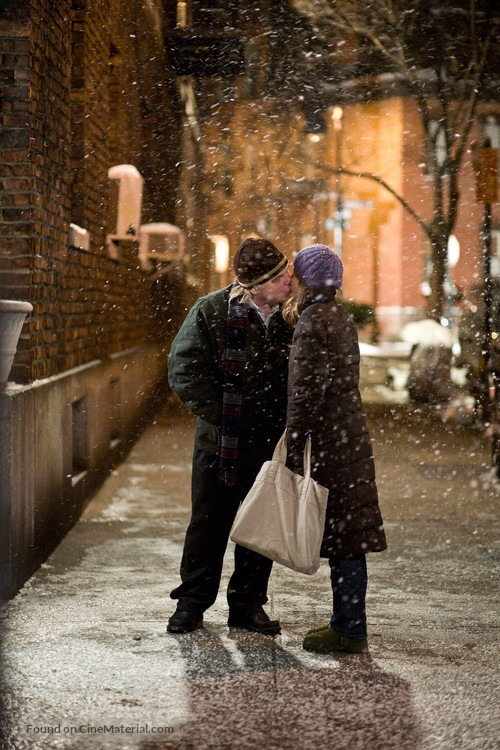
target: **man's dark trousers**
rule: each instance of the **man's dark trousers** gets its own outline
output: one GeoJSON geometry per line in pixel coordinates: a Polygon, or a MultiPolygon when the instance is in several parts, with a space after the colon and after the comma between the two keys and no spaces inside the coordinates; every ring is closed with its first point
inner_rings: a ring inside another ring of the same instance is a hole
{"type": "MultiPolygon", "coordinates": [[[[253,484],[261,466],[237,465],[237,487],[221,487],[218,482],[218,461],[216,456],[195,448],[193,456],[192,477],[192,517],[186,535],[180,573],[182,584],[171,592],[171,598],[179,600],[177,608],[200,614],[214,603],[218,593],[224,556],[230,531],[239,505],[253,484]]],[[[267,603],[267,587],[272,565],[271,559],[235,544],[235,568],[228,585],[227,598],[230,607],[243,607],[250,610],[267,603]]]]}

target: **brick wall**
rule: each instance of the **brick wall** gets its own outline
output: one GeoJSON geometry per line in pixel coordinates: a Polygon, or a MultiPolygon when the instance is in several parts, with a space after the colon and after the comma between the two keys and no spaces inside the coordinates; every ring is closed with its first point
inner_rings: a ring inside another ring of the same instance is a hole
{"type": "Polygon", "coordinates": [[[14,298],[26,300],[30,298],[30,285],[32,272],[31,247],[31,165],[29,160],[30,132],[26,125],[30,118],[29,87],[28,77],[30,44],[29,39],[28,0],[12,3],[4,12],[5,17],[2,21],[2,38],[0,44],[0,158],[2,182],[1,186],[0,229],[1,252],[0,257],[0,297],[14,298]],[[8,286],[8,292],[3,291],[8,286]]]}
{"type": "MultiPolygon", "coordinates": [[[[114,230],[113,184],[107,178],[108,167],[121,163],[133,163],[145,178],[142,221],[174,221],[178,154],[178,124],[173,77],[164,59],[162,30],[165,21],[161,0],[145,4],[137,0],[9,0],[0,14],[0,54],[2,59],[0,117],[0,177],[2,190],[0,220],[0,298],[29,300],[35,309],[24,327],[10,378],[25,384],[136,345],[170,335],[165,317],[157,317],[158,292],[137,265],[137,245],[127,244],[120,261],[110,259],[105,244],[106,234],[114,230]],[[84,251],[68,246],[69,222],[74,222],[90,231],[90,251],[84,251]]],[[[163,282],[165,296],[169,295],[169,283],[163,282]]]]}

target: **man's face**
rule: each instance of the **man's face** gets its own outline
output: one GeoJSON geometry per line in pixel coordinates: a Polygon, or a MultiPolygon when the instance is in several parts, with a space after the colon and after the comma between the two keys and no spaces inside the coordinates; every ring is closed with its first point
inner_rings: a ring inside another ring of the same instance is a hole
{"type": "Polygon", "coordinates": [[[253,290],[254,295],[253,298],[256,304],[260,306],[264,305],[272,307],[286,300],[290,295],[290,284],[291,282],[288,268],[285,268],[282,272],[270,280],[261,284],[253,290]]]}

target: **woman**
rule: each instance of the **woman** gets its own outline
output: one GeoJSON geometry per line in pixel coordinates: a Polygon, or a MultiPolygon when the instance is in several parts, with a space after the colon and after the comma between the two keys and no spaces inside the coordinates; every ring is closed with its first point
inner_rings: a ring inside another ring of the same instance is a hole
{"type": "Polygon", "coordinates": [[[367,582],[366,553],[382,551],[387,547],[379,508],[371,443],[358,389],[360,356],[356,328],[345,308],[337,298],[343,276],[342,261],[331,248],[323,245],[312,245],[298,252],[293,265],[292,296],[285,306],[282,316],[295,327],[289,366],[287,424],[288,465],[296,471],[302,471],[304,445],[309,436],[312,441],[312,476],[329,490],[329,494],[321,556],[329,558],[333,596],[333,614],[329,624],[308,632],[302,645],[307,651],[363,653],[368,651],[366,624],[365,598],[367,582]]]}

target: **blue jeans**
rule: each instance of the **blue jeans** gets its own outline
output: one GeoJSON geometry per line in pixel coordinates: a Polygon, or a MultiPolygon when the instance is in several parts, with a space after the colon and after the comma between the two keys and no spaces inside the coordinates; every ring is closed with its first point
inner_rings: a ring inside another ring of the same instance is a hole
{"type": "Polygon", "coordinates": [[[365,599],[367,586],[367,575],[366,556],[362,556],[346,559],[330,558],[331,578],[333,597],[333,613],[330,623],[331,628],[342,635],[355,638],[367,636],[365,599]]]}

